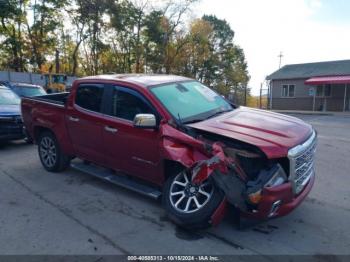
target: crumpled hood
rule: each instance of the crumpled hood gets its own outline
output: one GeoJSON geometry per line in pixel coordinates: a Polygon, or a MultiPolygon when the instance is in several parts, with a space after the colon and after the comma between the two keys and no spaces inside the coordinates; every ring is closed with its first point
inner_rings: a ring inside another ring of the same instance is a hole
{"type": "Polygon", "coordinates": [[[204,121],[187,125],[193,128],[221,135],[230,138],[245,142],[258,147],[265,153],[268,158],[273,158],[286,157],[289,149],[304,142],[312,133],[312,126],[297,118],[276,113],[263,110],[254,109],[243,107],[239,107],[233,111],[204,121]]]}
{"type": "Polygon", "coordinates": [[[17,116],[21,115],[21,112],[20,105],[0,105],[0,116],[17,116]]]}

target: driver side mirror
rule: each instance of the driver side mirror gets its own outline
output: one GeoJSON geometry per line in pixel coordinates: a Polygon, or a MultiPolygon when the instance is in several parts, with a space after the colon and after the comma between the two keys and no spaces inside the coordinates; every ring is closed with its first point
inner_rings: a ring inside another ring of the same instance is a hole
{"type": "Polygon", "coordinates": [[[153,129],[157,127],[156,119],[155,115],[151,114],[137,114],[134,118],[133,122],[134,126],[134,127],[139,128],[143,128],[148,129],[146,128],[153,129]]]}

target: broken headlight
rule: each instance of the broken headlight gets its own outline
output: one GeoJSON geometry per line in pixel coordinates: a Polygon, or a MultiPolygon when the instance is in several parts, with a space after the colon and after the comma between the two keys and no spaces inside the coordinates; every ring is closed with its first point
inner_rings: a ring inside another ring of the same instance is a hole
{"type": "Polygon", "coordinates": [[[265,170],[260,171],[255,180],[247,182],[246,197],[247,201],[251,204],[255,205],[259,203],[261,201],[262,197],[262,192],[263,188],[267,187],[271,187],[278,186],[284,183],[287,179],[287,177],[283,169],[280,164],[275,164],[272,168],[265,170]]]}
{"type": "Polygon", "coordinates": [[[272,177],[270,179],[264,186],[265,187],[271,187],[278,186],[284,183],[287,179],[286,175],[282,167],[278,164],[274,167],[277,167],[277,171],[274,172],[272,177]]]}

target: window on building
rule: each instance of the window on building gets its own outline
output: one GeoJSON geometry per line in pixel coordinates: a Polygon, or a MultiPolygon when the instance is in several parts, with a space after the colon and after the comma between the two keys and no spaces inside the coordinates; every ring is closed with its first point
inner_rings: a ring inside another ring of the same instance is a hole
{"type": "Polygon", "coordinates": [[[288,95],[288,85],[283,85],[282,88],[282,97],[287,97],[288,95]]]}
{"type": "Polygon", "coordinates": [[[331,96],[331,85],[329,84],[325,84],[327,85],[318,85],[317,87],[316,96],[321,97],[327,97],[331,96]]]}
{"type": "Polygon", "coordinates": [[[289,92],[288,96],[290,97],[294,97],[294,93],[295,87],[294,85],[289,85],[289,92]]]}
{"type": "Polygon", "coordinates": [[[283,85],[282,88],[282,97],[294,97],[295,95],[295,85],[283,85]]]}

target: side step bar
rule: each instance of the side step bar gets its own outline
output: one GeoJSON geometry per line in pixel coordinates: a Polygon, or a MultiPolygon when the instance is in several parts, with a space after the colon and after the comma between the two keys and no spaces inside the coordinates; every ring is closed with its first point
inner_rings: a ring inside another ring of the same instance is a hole
{"type": "Polygon", "coordinates": [[[128,189],[147,196],[154,199],[160,199],[161,193],[157,188],[143,184],[127,177],[128,176],[119,175],[107,169],[97,166],[93,164],[75,163],[71,163],[71,167],[76,170],[83,172],[109,182],[128,189]]]}

